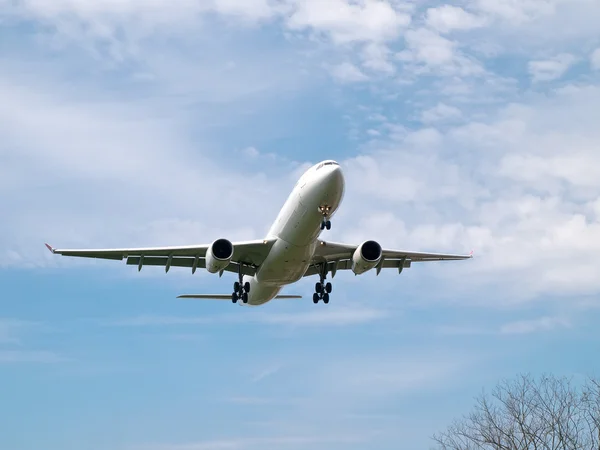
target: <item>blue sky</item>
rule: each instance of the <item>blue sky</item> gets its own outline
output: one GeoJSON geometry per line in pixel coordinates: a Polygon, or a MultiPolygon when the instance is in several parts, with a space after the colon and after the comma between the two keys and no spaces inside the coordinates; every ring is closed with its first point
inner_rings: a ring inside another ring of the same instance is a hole
{"type": "Polygon", "coordinates": [[[177,1],[0,0],[0,423],[1,449],[95,450],[430,449],[432,435],[469,410],[473,397],[506,376],[549,371],[578,378],[599,373],[600,253],[600,67],[599,4],[592,0],[484,0],[452,2],[387,0],[249,0],[177,1]],[[469,262],[416,265],[402,273],[337,274],[329,306],[310,302],[314,280],[306,279],[284,291],[306,295],[303,301],[272,302],[260,308],[244,308],[227,303],[175,300],[180,293],[230,292],[231,277],[145,267],[140,273],[124,264],[60,258],[46,251],[44,241],[59,247],[107,247],[207,243],[221,236],[235,241],[263,237],[302,170],[312,163],[331,158],[342,163],[348,190],[327,239],[348,242],[377,239],[384,247],[476,253],[469,262]]]}

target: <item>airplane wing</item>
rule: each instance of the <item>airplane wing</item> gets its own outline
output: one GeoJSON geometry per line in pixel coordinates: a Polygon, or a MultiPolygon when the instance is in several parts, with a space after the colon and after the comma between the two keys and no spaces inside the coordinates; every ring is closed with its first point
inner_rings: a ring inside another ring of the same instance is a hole
{"type": "MultiPolygon", "coordinates": [[[[334,276],[337,270],[350,270],[352,265],[352,256],[359,245],[353,245],[323,241],[319,241],[312,264],[307,271],[304,276],[310,276],[320,273],[320,265],[327,264],[327,272],[334,276]]],[[[377,275],[384,268],[397,268],[400,274],[404,268],[410,268],[412,262],[445,261],[452,260],[463,260],[472,258],[472,253],[467,255],[457,254],[449,254],[382,249],[382,256],[380,262],[376,267],[377,275]]]]}
{"type": "MultiPolygon", "coordinates": [[[[186,246],[107,249],[56,249],[49,245],[45,244],[52,253],[65,256],[117,260],[126,259],[127,265],[137,265],[140,271],[143,265],[156,266],[164,266],[167,272],[171,266],[180,267],[188,267],[192,269],[192,274],[198,268],[205,268],[205,256],[210,244],[186,246]]],[[[238,273],[241,265],[242,274],[254,275],[257,267],[261,265],[268,254],[275,241],[274,239],[237,242],[233,242],[234,251],[230,264],[226,267],[226,271],[238,273]]]]}

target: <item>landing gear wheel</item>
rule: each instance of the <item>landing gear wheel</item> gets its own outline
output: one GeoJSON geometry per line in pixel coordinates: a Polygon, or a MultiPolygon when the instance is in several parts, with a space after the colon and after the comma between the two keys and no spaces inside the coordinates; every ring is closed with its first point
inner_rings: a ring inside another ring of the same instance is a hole
{"type": "Polygon", "coordinates": [[[329,295],[332,290],[332,284],[329,282],[325,283],[326,275],[327,275],[326,266],[321,265],[320,274],[320,281],[315,283],[315,292],[313,295],[313,303],[317,304],[321,299],[326,305],[329,301],[329,295]]]}
{"type": "Polygon", "coordinates": [[[242,295],[242,299],[243,303],[248,303],[248,293],[246,292],[245,291],[242,295]]]}
{"type": "Polygon", "coordinates": [[[238,296],[236,292],[233,292],[231,298],[232,296],[232,301],[233,303],[237,303],[238,297],[238,296]]]}
{"type": "Polygon", "coordinates": [[[237,281],[235,281],[233,287],[234,285],[234,292],[236,292],[236,293],[240,291],[240,283],[237,281]]]}
{"type": "Polygon", "coordinates": [[[331,228],[331,223],[328,219],[326,222],[325,220],[325,228],[328,230],[332,229],[331,228]]]}
{"type": "Polygon", "coordinates": [[[321,230],[324,230],[326,225],[324,219],[321,223],[321,230]]]}
{"type": "Polygon", "coordinates": [[[244,291],[247,293],[249,293],[250,289],[250,284],[249,282],[245,282],[244,285],[244,291]]]}

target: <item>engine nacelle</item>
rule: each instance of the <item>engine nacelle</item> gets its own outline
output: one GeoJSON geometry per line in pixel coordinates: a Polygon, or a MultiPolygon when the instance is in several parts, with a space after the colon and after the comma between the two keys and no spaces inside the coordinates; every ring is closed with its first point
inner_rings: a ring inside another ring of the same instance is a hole
{"type": "Polygon", "coordinates": [[[234,248],[232,243],[226,239],[217,239],[208,247],[205,258],[206,264],[206,270],[211,273],[216,273],[225,269],[229,264],[233,255],[234,248]]]}
{"type": "Polygon", "coordinates": [[[351,269],[356,275],[361,274],[377,266],[381,259],[382,255],[382,248],[378,242],[370,240],[362,243],[354,252],[352,258],[352,264],[351,269]]]}

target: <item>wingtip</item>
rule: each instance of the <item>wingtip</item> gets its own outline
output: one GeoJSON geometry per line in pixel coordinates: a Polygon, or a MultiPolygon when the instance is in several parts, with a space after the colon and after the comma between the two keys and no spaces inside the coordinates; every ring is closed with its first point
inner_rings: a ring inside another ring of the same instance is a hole
{"type": "Polygon", "coordinates": [[[54,254],[55,253],[55,249],[50,245],[47,243],[45,243],[46,248],[47,247],[50,252],[54,254]]]}
{"type": "Polygon", "coordinates": [[[472,258],[473,258],[474,250],[471,250],[469,254],[469,257],[472,258]]]}

